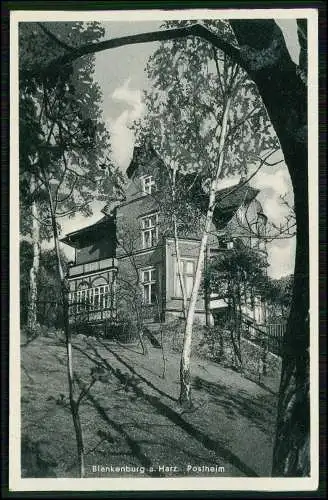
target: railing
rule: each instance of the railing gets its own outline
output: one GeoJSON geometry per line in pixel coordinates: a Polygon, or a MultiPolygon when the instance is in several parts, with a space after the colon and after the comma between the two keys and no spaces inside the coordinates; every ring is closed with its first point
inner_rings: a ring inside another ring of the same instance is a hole
{"type": "Polygon", "coordinates": [[[284,337],[286,329],[287,323],[286,319],[279,322],[263,324],[249,324],[243,318],[243,323],[247,325],[248,331],[248,336],[250,340],[263,346],[266,346],[269,351],[277,355],[281,355],[284,337]]]}
{"type": "Polygon", "coordinates": [[[101,260],[75,265],[70,267],[68,273],[69,278],[72,278],[81,275],[113,268],[117,268],[117,258],[107,258],[101,260]]]}
{"type": "Polygon", "coordinates": [[[287,325],[287,321],[285,320],[280,322],[274,323],[269,323],[265,325],[265,328],[268,340],[269,350],[276,354],[280,354],[282,349],[284,335],[285,335],[287,325]]]}

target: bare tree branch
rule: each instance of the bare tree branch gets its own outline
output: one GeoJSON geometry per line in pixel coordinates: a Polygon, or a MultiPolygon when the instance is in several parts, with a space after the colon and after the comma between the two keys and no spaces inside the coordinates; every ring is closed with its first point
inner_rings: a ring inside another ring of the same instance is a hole
{"type": "Polygon", "coordinates": [[[91,199],[81,205],[77,206],[73,209],[65,212],[56,212],[56,218],[59,217],[64,217],[72,214],[82,210],[87,206],[95,200],[91,199]]]}
{"type": "Polygon", "coordinates": [[[74,50],[74,47],[70,46],[61,40],[52,32],[47,28],[42,23],[38,22],[38,25],[46,35],[54,41],[59,45],[66,50],[74,50]]]}
{"type": "Polygon", "coordinates": [[[172,40],[189,36],[197,36],[204,39],[209,42],[215,47],[221,50],[231,58],[234,62],[238,64],[246,71],[248,69],[242,57],[238,48],[225,41],[220,38],[213,32],[200,23],[196,23],[189,26],[178,28],[154,31],[110,39],[96,43],[88,44],[75,48],[70,48],[68,53],[61,56],[54,60],[41,71],[47,74],[56,71],[65,65],[70,64],[75,60],[83,56],[96,53],[102,51],[133,44],[138,44],[148,42],[172,40]]]}
{"type": "MultiPolygon", "coordinates": [[[[264,159],[260,158],[259,157],[260,163],[260,164],[256,170],[246,179],[241,183],[240,183],[219,199],[216,205],[218,205],[226,198],[232,194],[236,191],[237,191],[248,183],[258,172],[263,166],[263,165],[267,165],[266,160],[268,158],[273,154],[279,150],[277,149],[268,154],[264,159]]],[[[282,162],[284,160],[280,160],[278,163],[282,162]]]]}

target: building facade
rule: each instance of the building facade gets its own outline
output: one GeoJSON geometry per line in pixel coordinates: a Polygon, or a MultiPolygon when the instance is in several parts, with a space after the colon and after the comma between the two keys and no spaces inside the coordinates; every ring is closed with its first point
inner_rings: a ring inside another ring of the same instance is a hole
{"type": "MultiPolygon", "coordinates": [[[[161,177],[164,170],[160,159],[153,150],[147,152],[137,147],[130,165],[127,170],[128,183],[124,200],[113,200],[103,208],[104,217],[95,224],[67,235],[62,241],[75,248],[75,262],[69,269],[71,322],[115,321],[129,315],[145,323],[164,321],[183,316],[183,303],[181,285],[182,278],[188,301],[191,294],[200,245],[201,229],[196,222],[183,230],[183,236],[179,233],[178,246],[182,275],[179,277],[174,233],[170,221],[163,211],[164,203],[169,204],[168,187],[161,177]]],[[[260,239],[255,237],[261,224],[265,226],[266,220],[256,196],[258,191],[243,184],[218,191],[212,229],[208,241],[204,267],[218,252],[230,252],[236,238],[243,240],[244,244],[262,251],[260,239]],[[245,221],[256,229],[256,233],[243,226],[245,221]]],[[[202,288],[197,301],[195,316],[201,322],[211,324],[215,315],[227,307],[224,297],[210,296],[202,288]]],[[[206,206],[207,196],[201,184],[193,179],[188,190],[191,201],[195,200],[195,208],[201,213],[206,206]]],[[[261,322],[261,305],[257,304],[251,311],[255,321],[261,322]]],[[[249,312],[244,304],[245,314],[249,312]]]]}

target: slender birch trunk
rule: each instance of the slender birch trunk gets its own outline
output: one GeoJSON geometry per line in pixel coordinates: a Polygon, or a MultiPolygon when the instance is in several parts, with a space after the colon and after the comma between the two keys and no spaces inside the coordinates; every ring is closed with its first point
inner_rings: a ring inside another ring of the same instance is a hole
{"type": "Polygon", "coordinates": [[[81,479],[85,476],[84,454],[83,433],[79,413],[79,403],[75,396],[74,378],[73,357],[71,331],[69,325],[69,314],[68,295],[69,291],[62,265],[59,244],[59,238],[56,218],[51,190],[49,186],[47,186],[53,233],[58,272],[60,279],[63,308],[65,341],[67,357],[67,369],[70,407],[75,431],[79,469],[81,479]]]}
{"type": "MultiPolygon", "coordinates": [[[[176,214],[174,211],[172,218],[174,233],[174,238],[176,257],[177,269],[180,287],[181,287],[182,301],[182,308],[184,320],[186,320],[187,316],[187,297],[183,278],[183,274],[181,258],[179,242],[177,224],[177,219],[176,214]]],[[[172,175],[172,193],[173,203],[176,204],[176,169],[174,169],[172,175]]]]}
{"type": "Polygon", "coordinates": [[[144,331],[143,333],[144,323],[142,316],[141,318],[142,304],[138,299],[138,296],[137,299],[137,305],[135,309],[136,310],[137,322],[138,337],[142,350],[142,354],[144,355],[148,355],[148,350],[145,339],[144,338],[144,331]]]}
{"type": "Polygon", "coordinates": [[[211,227],[216,199],[217,183],[222,169],[223,161],[223,152],[227,130],[228,118],[231,102],[231,97],[228,97],[224,111],[220,135],[218,161],[216,173],[211,183],[209,195],[209,200],[204,229],[202,236],[194,281],[188,310],[185,328],[183,348],[180,365],[180,395],[179,400],[181,405],[189,408],[192,406],[191,391],[190,357],[191,351],[192,333],[195,310],[201,281],[202,272],[203,268],[208,237],[211,227]]]}
{"type": "Polygon", "coordinates": [[[174,233],[174,237],[176,257],[177,269],[180,287],[181,287],[182,299],[182,304],[183,316],[186,321],[187,315],[187,311],[188,307],[187,302],[187,297],[184,280],[183,279],[183,274],[181,258],[179,242],[178,237],[176,218],[174,214],[173,221],[174,233]]]}
{"type": "MultiPolygon", "coordinates": [[[[40,232],[39,213],[39,209],[36,201],[34,199],[31,206],[32,222],[32,233],[33,259],[29,274],[29,290],[28,305],[27,328],[30,336],[35,333],[37,324],[37,300],[38,296],[37,283],[37,276],[39,271],[40,259],[40,232]]],[[[30,188],[31,195],[35,192],[36,186],[36,182],[35,175],[31,175],[30,188]]]]}
{"type": "MultiPolygon", "coordinates": [[[[211,325],[210,303],[210,297],[209,288],[207,284],[206,284],[204,292],[205,307],[206,325],[208,327],[212,326],[211,325]]],[[[209,255],[209,248],[207,245],[205,252],[205,256],[204,273],[207,274],[208,264],[210,256],[209,255]]]]}

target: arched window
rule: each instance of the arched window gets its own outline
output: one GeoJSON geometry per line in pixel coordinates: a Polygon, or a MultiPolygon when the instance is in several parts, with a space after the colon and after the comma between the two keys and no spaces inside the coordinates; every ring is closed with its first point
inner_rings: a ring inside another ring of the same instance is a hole
{"type": "Polygon", "coordinates": [[[92,286],[91,290],[93,299],[92,300],[94,310],[100,310],[108,308],[110,304],[109,295],[110,297],[110,291],[109,286],[107,281],[104,277],[100,276],[93,279],[92,286]]]}
{"type": "Polygon", "coordinates": [[[78,286],[78,290],[84,290],[89,288],[89,284],[86,282],[81,282],[78,286]]]}
{"type": "Polygon", "coordinates": [[[97,287],[101,286],[106,285],[108,284],[107,280],[102,276],[97,276],[92,282],[92,287],[97,287]]]}
{"type": "Polygon", "coordinates": [[[76,291],[70,293],[70,310],[72,314],[76,314],[98,312],[113,307],[112,292],[107,280],[102,276],[96,276],[91,285],[84,281],[79,284],[76,291]]]}

